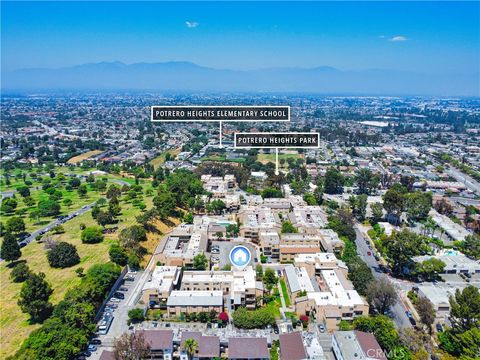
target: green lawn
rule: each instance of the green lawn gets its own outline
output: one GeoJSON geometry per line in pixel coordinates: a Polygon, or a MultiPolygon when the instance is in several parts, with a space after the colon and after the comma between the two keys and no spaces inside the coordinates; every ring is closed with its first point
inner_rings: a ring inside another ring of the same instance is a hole
{"type": "Polygon", "coordinates": [[[281,302],[279,297],[274,297],[274,300],[269,302],[265,306],[275,317],[277,319],[281,318],[280,317],[280,312],[281,302]]]}
{"type": "Polygon", "coordinates": [[[291,305],[290,300],[288,293],[288,292],[284,277],[280,279],[280,284],[282,292],[286,307],[288,307],[291,305]]]}

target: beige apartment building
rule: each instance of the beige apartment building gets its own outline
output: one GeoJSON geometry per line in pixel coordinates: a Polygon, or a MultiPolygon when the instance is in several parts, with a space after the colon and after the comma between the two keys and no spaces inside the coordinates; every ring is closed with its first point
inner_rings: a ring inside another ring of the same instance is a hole
{"type": "Polygon", "coordinates": [[[368,303],[361,297],[347,278],[348,271],[344,263],[339,260],[331,253],[320,253],[316,254],[300,254],[295,257],[295,269],[286,270],[287,285],[294,301],[297,316],[314,314],[318,322],[324,322],[328,330],[336,330],[341,320],[353,320],[355,317],[368,314],[369,308],[368,303]]]}

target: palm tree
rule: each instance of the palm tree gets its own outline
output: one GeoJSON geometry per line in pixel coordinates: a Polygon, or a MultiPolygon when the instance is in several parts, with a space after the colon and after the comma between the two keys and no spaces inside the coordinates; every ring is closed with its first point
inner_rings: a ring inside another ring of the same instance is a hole
{"type": "Polygon", "coordinates": [[[198,343],[195,339],[191,338],[187,339],[186,339],[182,347],[182,350],[186,351],[190,360],[191,360],[198,349],[198,343]]]}

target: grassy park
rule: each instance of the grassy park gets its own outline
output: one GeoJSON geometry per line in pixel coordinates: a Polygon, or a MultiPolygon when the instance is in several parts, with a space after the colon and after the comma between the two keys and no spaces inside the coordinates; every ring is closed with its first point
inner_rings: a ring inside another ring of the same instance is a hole
{"type": "MultiPolygon", "coordinates": [[[[80,282],[80,278],[75,271],[79,268],[83,268],[85,273],[92,265],[105,263],[109,261],[109,246],[116,241],[121,230],[136,223],[136,217],[143,211],[124,196],[120,197],[121,213],[117,218],[118,231],[106,235],[102,242],[94,244],[82,244],[80,225],[91,226],[98,226],[90,211],[74,218],[63,224],[66,233],[58,234],[49,234],[52,240],[68,242],[76,247],[80,258],[80,263],[74,266],[62,269],[50,268],[45,252],[44,243],[35,241],[22,248],[22,255],[19,261],[25,261],[32,272],[44,272],[47,280],[54,290],[50,300],[54,304],[58,303],[64,296],[66,292],[80,282]]],[[[14,353],[20,346],[22,342],[38,325],[29,323],[29,315],[22,312],[17,303],[22,283],[15,283],[9,279],[11,269],[5,261],[0,264],[0,277],[2,285],[0,295],[2,311],[0,315],[0,325],[2,332],[2,337],[0,341],[0,358],[4,358],[14,353]]],[[[62,214],[70,213],[78,209],[85,204],[89,204],[105,196],[104,192],[95,191],[89,187],[86,196],[80,196],[76,190],[67,191],[62,187],[58,187],[62,193],[61,210],[62,214]],[[72,205],[64,206],[62,202],[66,198],[72,199],[72,205]]],[[[147,233],[147,240],[141,244],[148,251],[141,264],[145,266],[163,234],[167,232],[172,224],[178,224],[178,220],[171,218],[169,226],[158,220],[153,225],[160,231],[156,233],[147,233]]],[[[28,213],[37,206],[28,207],[24,204],[20,195],[16,194],[18,205],[17,210],[27,208],[22,217],[25,221],[26,231],[30,232],[49,223],[54,218],[42,218],[37,221],[29,217],[28,213]]],[[[140,184],[143,188],[143,201],[148,208],[152,208],[152,199],[155,193],[150,185],[150,181],[141,180],[140,184]]],[[[48,196],[41,188],[37,189],[33,184],[29,195],[35,200],[35,204],[43,198],[48,196]]],[[[108,185],[120,179],[129,183],[135,183],[134,179],[127,181],[121,177],[108,175],[108,185]]],[[[13,215],[1,217],[3,222],[13,215]]]]}
{"type": "MultiPolygon", "coordinates": [[[[278,157],[280,164],[278,166],[288,168],[288,159],[292,159],[296,160],[300,158],[304,158],[304,154],[292,153],[279,153],[278,157]],[[282,163],[284,159],[285,162],[283,166],[282,166],[281,161],[282,163]]],[[[273,151],[272,153],[268,153],[258,154],[257,156],[257,160],[263,164],[265,164],[269,162],[274,163],[275,163],[276,159],[276,155],[273,151]]]]}

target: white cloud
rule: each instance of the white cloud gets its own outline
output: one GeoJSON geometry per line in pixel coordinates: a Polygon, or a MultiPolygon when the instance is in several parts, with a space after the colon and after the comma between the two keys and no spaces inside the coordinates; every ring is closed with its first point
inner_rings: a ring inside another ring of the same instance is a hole
{"type": "Polygon", "coordinates": [[[194,21],[186,21],[185,23],[188,28],[195,28],[199,26],[199,23],[194,21]]]}
{"type": "Polygon", "coordinates": [[[403,42],[408,40],[407,37],[403,36],[395,36],[391,38],[390,37],[390,41],[395,42],[403,42]]]}

